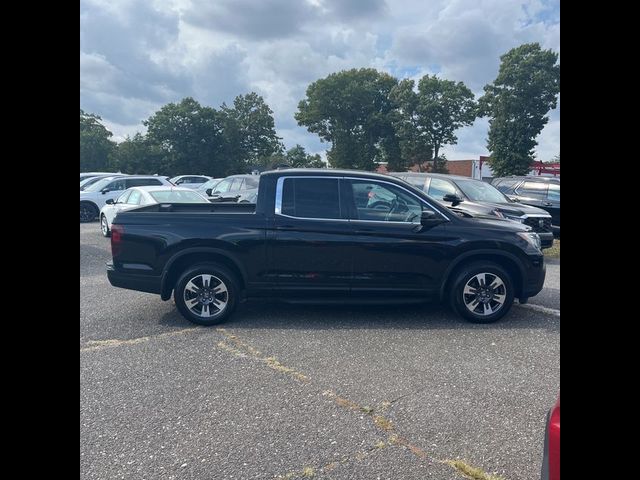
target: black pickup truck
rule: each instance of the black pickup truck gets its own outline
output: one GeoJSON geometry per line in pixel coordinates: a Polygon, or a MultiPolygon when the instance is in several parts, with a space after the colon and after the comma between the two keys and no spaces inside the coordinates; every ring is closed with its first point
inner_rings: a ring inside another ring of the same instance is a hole
{"type": "Polygon", "coordinates": [[[113,286],[158,294],[165,301],[173,294],[178,310],[190,321],[204,325],[217,324],[228,318],[240,301],[249,298],[275,298],[298,303],[408,303],[433,299],[447,301],[457,313],[472,322],[485,323],[496,321],[507,313],[516,297],[523,303],[541,290],[545,276],[545,266],[538,235],[523,224],[497,218],[463,218],[404,181],[388,176],[357,171],[300,169],[266,172],[261,175],[256,204],[157,204],[119,213],[113,222],[111,241],[113,260],[107,264],[108,279],[113,286]]]}

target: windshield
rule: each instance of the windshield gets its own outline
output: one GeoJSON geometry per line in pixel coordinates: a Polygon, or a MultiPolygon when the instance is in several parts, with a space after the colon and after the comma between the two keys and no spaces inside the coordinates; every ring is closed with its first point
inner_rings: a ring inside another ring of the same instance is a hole
{"type": "Polygon", "coordinates": [[[469,199],[473,201],[479,201],[501,203],[511,203],[507,197],[494,187],[486,182],[471,180],[456,180],[456,184],[469,199]]]}
{"type": "Polygon", "coordinates": [[[86,192],[95,192],[99,191],[110,183],[115,177],[106,177],[108,178],[103,178],[97,181],[83,190],[86,192]]]}
{"type": "Polygon", "coordinates": [[[147,192],[159,203],[209,203],[209,200],[205,198],[193,191],[158,190],[147,192]]]}
{"type": "Polygon", "coordinates": [[[198,187],[198,190],[203,190],[203,191],[209,188],[213,188],[222,180],[220,179],[211,179],[198,187]]]}

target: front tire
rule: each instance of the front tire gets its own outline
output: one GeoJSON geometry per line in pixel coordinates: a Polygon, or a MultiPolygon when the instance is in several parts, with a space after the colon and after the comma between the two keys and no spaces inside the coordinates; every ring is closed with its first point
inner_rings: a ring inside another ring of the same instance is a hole
{"type": "Polygon", "coordinates": [[[224,266],[213,263],[202,263],[189,268],[181,275],[176,284],[174,291],[174,301],[179,311],[187,320],[200,325],[209,326],[221,323],[231,315],[237,306],[240,290],[236,276],[224,266]]]}
{"type": "Polygon", "coordinates": [[[100,219],[101,227],[101,231],[104,237],[109,237],[110,235],[110,231],[106,217],[103,213],[100,219]]]}
{"type": "Polygon", "coordinates": [[[454,311],[467,320],[473,323],[491,323],[498,320],[508,313],[513,303],[514,297],[514,291],[513,282],[508,272],[498,264],[491,262],[474,262],[462,268],[454,277],[449,299],[450,304],[454,311]]]}

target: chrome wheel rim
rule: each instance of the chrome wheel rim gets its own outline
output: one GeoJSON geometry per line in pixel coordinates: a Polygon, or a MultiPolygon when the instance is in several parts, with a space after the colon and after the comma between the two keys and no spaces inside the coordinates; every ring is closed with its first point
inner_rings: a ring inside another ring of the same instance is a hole
{"type": "Polygon", "coordinates": [[[192,313],[202,318],[212,318],[221,315],[227,307],[229,300],[229,294],[226,284],[219,278],[210,274],[199,274],[188,281],[184,289],[183,298],[186,306],[192,313]]]}
{"type": "Polygon", "coordinates": [[[476,274],[467,281],[463,290],[463,300],[466,308],[475,315],[484,316],[488,316],[494,314],[502,308],[506,299],[506,286],[501,278],[497,274],[485,272],[476,274]]]}
{"type": "Polygon", "coordinates": [[[108,231],[108,226],[107,224],[106,217],[103,216],[101,220],[101,226],[103,235],[107,235],[108,231]]]}

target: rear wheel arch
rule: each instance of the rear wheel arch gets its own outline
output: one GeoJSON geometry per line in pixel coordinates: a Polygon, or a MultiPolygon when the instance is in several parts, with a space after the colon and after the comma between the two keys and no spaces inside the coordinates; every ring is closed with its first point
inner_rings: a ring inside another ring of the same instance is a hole
{"type": "Polygon", "coordinates": [[[193,248],[177,254],[168,261],[162,276],[161,293],[162,300],[167,300],[169,299],[178,279],[183,272],[195,264],[204,263],[214,263],[222,265],[228,269],[234,274],[237,279],[239,288],[243,291],[246,287],[246,275],[240,263],[236,260],[229,253],[215,249],[203,249],[193,248]]]}

